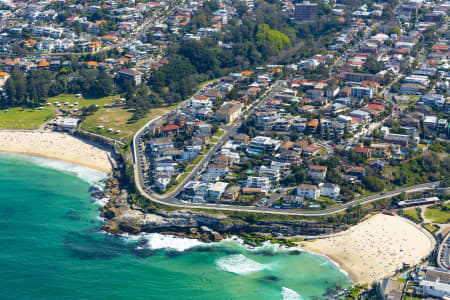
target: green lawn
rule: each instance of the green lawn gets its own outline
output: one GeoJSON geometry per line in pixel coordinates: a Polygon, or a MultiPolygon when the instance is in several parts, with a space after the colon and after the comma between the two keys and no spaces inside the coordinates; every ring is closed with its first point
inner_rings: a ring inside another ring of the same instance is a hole
{"type": "MultiPolygon", "coordinates": [[[[78,98],[73,94],[63,94],[50,98],[46,101],[53,104],[56,101],[60,103],[62,109],[66,108],[66,106],[62,103],[68,102],[69,104],[73,104],[78,101],[78,105],[73,108],[78,108],[87,107],[93,104],[99,105],[99,107],[103,107],[106,104],[113,104],[115,99],[119,98],[120,96],[119,95],[115,95],[102,98],[92,99],[86,99],[83,97],[78,98]]],[[[51,106],[54,107],[54,105],[51,106]]]]}
{"type": "Polygon", "coordinates": [[[415,208],[410,208],[412,209],[408,209],[404,210],[404,215],[408,216],[412,218],[418,222],[421,222],[422,221],[415,208]]]}
{"type": "Polygon", "coordinates": [[[202,160],[204,156],[202,155],[198,155],[191,163],[192,165],[196,165],[197,164],[202,160]]]}
{"type": "Polygon", "coordinates": [[[226,132],[222,129],[218,129],[218,130],[213,136],[213,137],[217,137],[219,138],[226,132]]]}
{"type": "Polygon", "coordinates": [[[425,212],[425,217],[429,220],[435,223],[447,223],[450,218],[450,213],[448,212],[442,211],[438,209],[435,209],[427,208],[425,212]]]}
{"type": "Polygon", "coordinates": [[[200,152],[200,153],[205,154],[207,154],[208,153],[210,149],[203,147],[200,152]]]}
{"type": "Polygon", "coordinates": [[[177,188],[179,184],[181,184],[184,179],[189,175],[189,172],[185,172],[179,175],[178,175],[174,185],[173,185],[163,193],[165,194],[169,193],[173,191],[177,188]]]}
{"type": "Polygon", "coordinates": [[[150,120],[160,115],[162,115],[175,108],[175,106],[165,107],[151,109],[146,117],[135,122],[131,122],[129,121],[133,114],[133,111],[125,108],[126,107],[114,107],[102,108],[100,109],[92,115],[88,116],[81,125],[82,128],[102,135],[119,139],[129,143],[137,130],[143,126],[150,120]],[[122,131],[116,135],[116,130],[122,131]],[[103,129],[99,129],[98,126],[103,126],[103,129]],[[111,127],[113,131],[108,131],[111,127]]]}
{"type": "Polygon", "coordinates": [[[42,109],[44,110],[32,109],[24,109],[19,107],[7,109],[8,111],[4,110],[0,110],[0,129],[36,129],[40,127],[43,123],[54,118],[55,118],[56,114],[54,110],[47,108],[42,109]]]}
{"type": "Polygon", "coordinates": [[[432,233],[433,233],[433,234],[439,230],[439,227],[435,225],[427,223],[422,225],[424,226],[424,227],[432,233]]]}
{"type": "Polygon", "coordinates": [[[186,167],[185,172],[191,172],[195,167],[195,165],[190,165],[186,167]]]}

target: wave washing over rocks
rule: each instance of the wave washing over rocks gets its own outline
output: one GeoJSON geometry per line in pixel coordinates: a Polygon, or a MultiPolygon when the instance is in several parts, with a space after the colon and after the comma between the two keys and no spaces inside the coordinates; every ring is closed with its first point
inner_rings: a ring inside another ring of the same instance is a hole
{"type": "Polygon", "coordinates": [[[88,183],[92,185],[97,184],[108,176],[105,173],[83,166],[70,163],[62,161],[56,160],[40,157],[31,156],[19,154],[5,153],[0,153],[1,156],[12,159],[18,159],[22,161],[30,162],[39,166],[69,173],[75,174],[79,178],[88,183]]]}
{"type": "Polygon", "coordinates": [[[156,250],[164,249],[169,250],[173,250],[181,252],[197,246],[206,245],[206,244],[195,239],[181,238],[169,235],[164,235],[157,233],[143,233],[136,235],[122,234],[121,236],[132,241],[142,240],[146,242],[137,247],[137,250],[145,249],[156,250]]]}

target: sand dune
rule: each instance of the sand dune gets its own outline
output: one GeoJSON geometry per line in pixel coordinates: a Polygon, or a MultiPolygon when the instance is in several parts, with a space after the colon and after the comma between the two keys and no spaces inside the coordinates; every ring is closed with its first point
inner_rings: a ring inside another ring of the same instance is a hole
{"type": "Polygon", "coordinates": [[[5,152],[32,155],[61,160],[81,165],[107,173],[111,173],[112,167],[109,158],[109,152],[87,143],[79,139],[67,134],[52,132],[11,131],[0,131],[0,152],[5,152]]]}
{"type": "Polygon", "coordinates": [[[369,283],[395,274],[396,270],[401,269],[404,263],[414,265],[418,263],[432,251],[435,242],[433,237],[424,230],[421,229],[411,222],[399,216],[391,216],[383,214],[378,214],[374,216],[341,234],[334,237],[319,239],[301,243],[305,249],[325,255],[340,264],[341,267],[348,272],[350,276],[355,283],[369,283]]]}

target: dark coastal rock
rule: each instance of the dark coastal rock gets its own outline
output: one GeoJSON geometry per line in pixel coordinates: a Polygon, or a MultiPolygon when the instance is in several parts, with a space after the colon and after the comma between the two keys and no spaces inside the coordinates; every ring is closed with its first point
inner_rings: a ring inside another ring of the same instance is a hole
{"type": "Polygon", "coordinates": [[[92,198],[97,199],[102,199],[104,196],[104,192],[98,191],[93,193],[89,196],[92,198]]]}
{"type": "Polygon", "coordinates": [[[279,278],[278,277],[273,275],[271,275],[263,277],[264,282],[265,281],[274,282],[279,281],[279,278]]]}
{"type": "MultiPolygon", "coordinates": [[[[101,210],[101,216],[107,219],[106,223],[102,226],[102,230],[114,234],[127,232],[134,234],[142,232],[170,234],[182,237],[197,239],[204,242],[217,242],[223,239],[223,235],[240,235],[247,234],[276,237],[280,239],[302,235],[320,235],[345,230],[347,225],[342,225],[336,228],[316,220],[257,220],[242,218],[231,218],[223,214],[213,214],[185,209],[167,211],[162,209],[143,210],[136,203],[129,201],[129,196],[126,190],[122,190],[117,194],[119,188],[112,179],[106,182],[105,195],[112,198],[101,210]],[[111,189],[115,189],[113,194],[111,189]]],[[[291,251],[289,255],[296,255],[301,254],[291,251]]]]}
{"type": "Polygon", "coordinates": [[[88,191],[91,192],[97,192],[101,191],[101,187],[97,185],[94,185],[90,187],[88,191]]]}

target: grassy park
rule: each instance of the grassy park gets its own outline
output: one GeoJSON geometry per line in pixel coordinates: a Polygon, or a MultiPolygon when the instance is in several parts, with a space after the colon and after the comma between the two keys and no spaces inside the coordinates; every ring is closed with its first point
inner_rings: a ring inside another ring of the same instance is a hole
{"type": "Polygon", "coordinates": [[[421,218],[418,213],[416,209],[415,208],[412,208],[404,210],[404,215],[407,216],[408,216],[413,219],[419,223],[422,222],[421,218]]]}
{"type": "Polygon", "coordinates": [[[435,233],[439,230],[439,227],[435,225],[427,223],[423,224],[423,226],[429,231],[434,234],[435,233]]]}
{"type": "Polygon", "coordinates": [[[448,211],[444,211],[434,208],[427,208],[425,211],[425,215],[426,219],[431,221],[434,223],[447,223],[450,218],[450,212],[448,211]]]}
{"type": "Polygon", "coordinates": [[[28,108],[16,107],[5,110],[0,110],[0,129],[29,129],[27,130],[37,129],[44,123],[49,120],[53,119],[57,115],[53,109],[46,108],[42,110],[28,108]]]}
{"type": "Polygon", "coordinates": [[[72,94],[62,94],[57,96],[49,98],[46,103],[50,103],[54,104],[54,102],[58,102],[62,105],[61,106],[60,108],[64,108],[66,107],[62,104],[68,102],[70,104],[68,105],[75,104],[73,103],[78,102],[77,108],[87,107],[93,104],[97,105],[101,108],[102,107],[106,104],[113,104],[115,99],[119,98],[121,96],[115,95],[102,98],[91,99],[87,99],[81,96],[82,97],[77,97],[76,95],[72,94]]]}
{"type": "Polygon", "coordinates": [[[87,116],[81,127],[86,130],[106,136],[120,139],[127,143],[130,142],[135,132],[150,120],[160,115],[162,115],[173,109],[175,107],[166,107],[151,109],[149,113],[144,118],[134,122],[129,121],[133,114],[133,111],[124,107],[108,107],[106,108],[102,108],[90,116],[87,116]],[[119,129],[121,133],[114,133],[119,129]],[[98,128],[103,125],[102,129],[98,128]],[[108,131],[111,127],[112,131],[108,131]]]}

